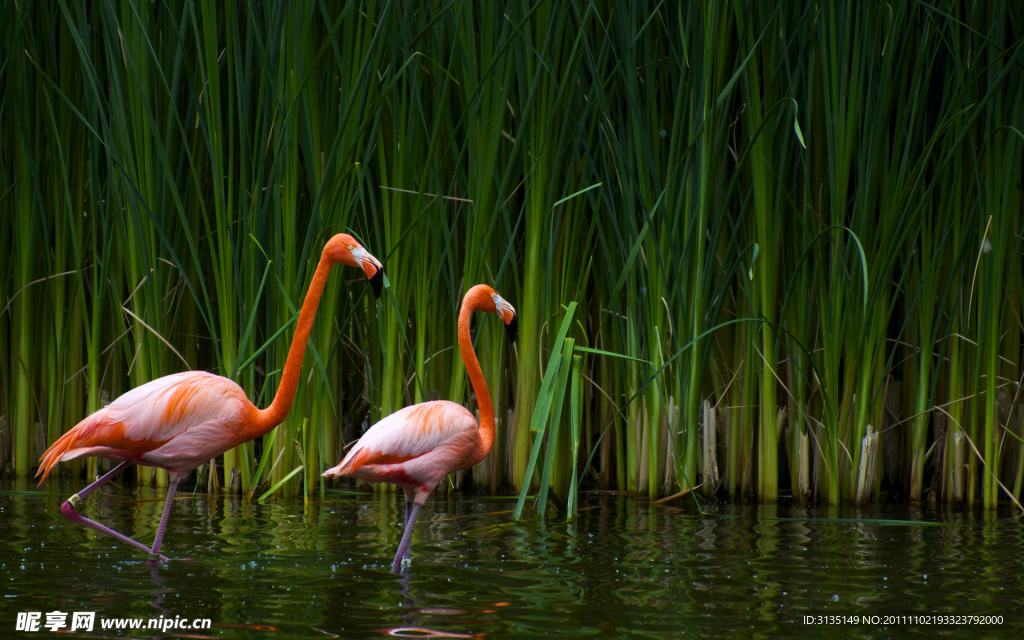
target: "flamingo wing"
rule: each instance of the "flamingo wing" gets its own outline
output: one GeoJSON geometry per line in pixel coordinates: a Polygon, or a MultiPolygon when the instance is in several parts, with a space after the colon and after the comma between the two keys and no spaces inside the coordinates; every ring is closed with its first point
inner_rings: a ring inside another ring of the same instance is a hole
{"type": "Polygon", "coordinates": [[[340,464],[324,473],[328,477],[348,475],[366,464],[396,464],[417,458],[456,440],[460,440],[478,433],[478,425],[476,419],[464,406],[448,401],[431,401],[407,407],[384,418],[371,427],[348,453],[340,464]]]}
{"type": "Polygon", "coordinates": [[[83,456],[96,455],[115,460],[125,460],[176,470],[189,470],[194,460],[199,459],[195,466],[229,448],[237,436],[231,426],[242,424],[247,412],[247,400],[241,388],[231,380],[205,372],[185,372],[162,377],[129,391],[107,406],[86,418],[51,445],[41,457],[39,471],[43,482],[57,463],[83,456]]]}

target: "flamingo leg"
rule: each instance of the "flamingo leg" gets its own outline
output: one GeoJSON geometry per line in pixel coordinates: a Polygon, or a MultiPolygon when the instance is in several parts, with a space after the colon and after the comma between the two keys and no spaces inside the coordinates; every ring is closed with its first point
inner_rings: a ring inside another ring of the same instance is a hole
{"type": "MultiPolygon", "coordinates": [[[[82,507],[82,499],[104,484],[125,467],[129,465],[129,461],[124,461],[81,491],[72,496],[61,505],[61,513],[68,520],[100,532],[147,553],[150,553],[150,548],[116,531],[78,513],[77,508],[82,507]]],[[[168,559],[160,557],[164,560],[168,559]]]]}
{"type": "MultiPolygon", "coordinates": [[[[85,498],[96,489],[103,485],[127,466],[131,464],[129,461],[123,461],[101,477],[97,477],[95,481],[84,489],[75,495],[80,498],[85,498]]],[[[75,496],[72,496],[68,501],[73,501],[75,496]]]]}
{"type": "Polygon", "coordinates": [[[166,496],[164,509],[161,518],[152,549],[149,554],[148,562],[151,566],[157,564],[162,560],[159,551],[171,509],[174,495],[180,480],[175,479],[171,481],[168,487],[166,496]]]}
{"type": "Polygon", "coordinates": [[[410,513],[410,518],[407,520],[405,530],[400,545],[393,562],[393,570],[397,571],[400,568],[403,558],[412,557],[409,549],[411,541],[411,535],[416,520],[422,505],[421,503],[413,503],[410,513]]]}
{"type": "MultiPolygon", "coordinates": [[[[405,487],[402,488],[405,494],[405,524],[407,528],[409,525],[411,508],[415,500],[415,492],[405,487]]],[[[406,546],[404,558],[407,559],[411,559],[411,544],[406,546]]]]}

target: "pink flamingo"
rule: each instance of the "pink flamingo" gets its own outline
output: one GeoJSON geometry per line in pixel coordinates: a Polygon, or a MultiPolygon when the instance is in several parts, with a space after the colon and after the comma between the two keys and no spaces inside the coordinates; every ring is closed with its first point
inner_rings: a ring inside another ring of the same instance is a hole
{"type": "Polygon", "coordinates": [[[133,389],[85,419],[57,440],[40,458],[41,485],[58,462],[94,455],[121,462],[115,468],[63,503],[61,513],[69,520],[97,530],[147,553],[150,565],[167,560],[159,551],[177,486],[184,475],[205,462],[240,444],[268,433],[283,421],[291,407],[298,384],[307,343],[319,302],[333,265],[338,263],[362,269],[379,297],[383,281],[383,265],[348,234],[336,234],[325,246],[302,307],[276,396],[268,408],[261,410],[251,403],[242,388],[232,380],[206,372],[192,371],[165,376],[133,389]],[[132,463],[168,470],[170,477],[164,508],[152,549],[79,513],[84,498],[132,463]]]}
{"type": "Polygon", "coordinates": [[[437,484],[449,473],[472,467],[486,456],[492,447],[495,432],[494,409],[470,336],[470,317],[473,311],[495,312],[505,324],[510,341],[516,341],[517,317],[514,308],[491,288],[483,284],[472,287],[464,296],[458,321],[458,337],[461,354],[477,400],[481,419],[479,426],[473,415],[461,405],[448,401],[430,401],[404,408],[379,421],[367,431],[339,465],[322,473],[327,477],[351,476],[374,483],[387,482],[402,487],[406,503],[406,525],[400,545],[393,562],[393,568],[397,569],[404,558],[410,558],[411,533],[420,509],[437,484]]]}

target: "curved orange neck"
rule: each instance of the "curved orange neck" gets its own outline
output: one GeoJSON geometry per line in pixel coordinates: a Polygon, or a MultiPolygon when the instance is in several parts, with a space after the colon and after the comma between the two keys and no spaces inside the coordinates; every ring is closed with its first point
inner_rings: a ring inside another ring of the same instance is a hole
{"type": "Polygon", "coordinates": [[[488,454],[493,444],[495,433],[495,424],[494,411],[490,395],[477,357],[473,347],[470,335],[470,318],[476,306],[471,304],[467,294],[460,311],[458,325],[458,337],[461,354],[472,386],[475,393],[480,415],[480,445],[474,457],[472,464],[476,464],[488,454]]]}
{"type": "Polygon", "coordinates": [[[270,406],[262,411],[257,409],[253,427],[258,432],[255,437],[268,433],[285,419],[292,405],[299,381],[308,338],[311,332],[318,306],[332,267],[336,263],[328,256],[325,248],[312,279],[301,310],[283,371],[279,388],[270,406]]]}

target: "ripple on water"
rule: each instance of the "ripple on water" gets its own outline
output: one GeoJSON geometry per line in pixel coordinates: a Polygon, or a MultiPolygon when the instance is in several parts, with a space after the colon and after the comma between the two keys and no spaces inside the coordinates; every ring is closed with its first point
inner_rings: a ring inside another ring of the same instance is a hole
{"type": "MultiPolygon", "coordinates": [[[[683,506],[661,507],[616,496],[586,496],[577,523],[512,521],[505,500],[441,497],[426,506],[413,539],[414,563],[405,576],[391,573],[390,561],[402,536],[402,496],[335,495],[304,508],[301,501],[260,506],[232,497],[182,496],[176,503],[165,540],[167,554],[193,559],[153,571],[137,553],[56,516],[64,492],[12,492],[8,486],[0,493],[0,582],[3,586],[0,629],[12,629],[17,611],[96,611],[100,618],[210,618],[223,634],[263,638],[413,635],[431,631],[453,637],[676,637],[680,635],[766,635],[804,633],[803,615],[860,615],[942,613],[1003,615],[1006,621],[996,635],[1019,635],[1023,625],[1018,585],[1024,562],[1024,528],[1019,520],[987,518],[975,514],[878,512],[859,518],[928,518],[956,526],[914,527],[845,520],[855,513],[718,506],[701,515],[683,506]]],[[[87,501],[87,513],[143,540],[151,537],[162,503],[159,491],[108,491],[87,501]]],[[[993,635],[991,628],[865,627],[844,626],[829,630],[848,637],[893,637],[951,632],[993,635]]]]}

